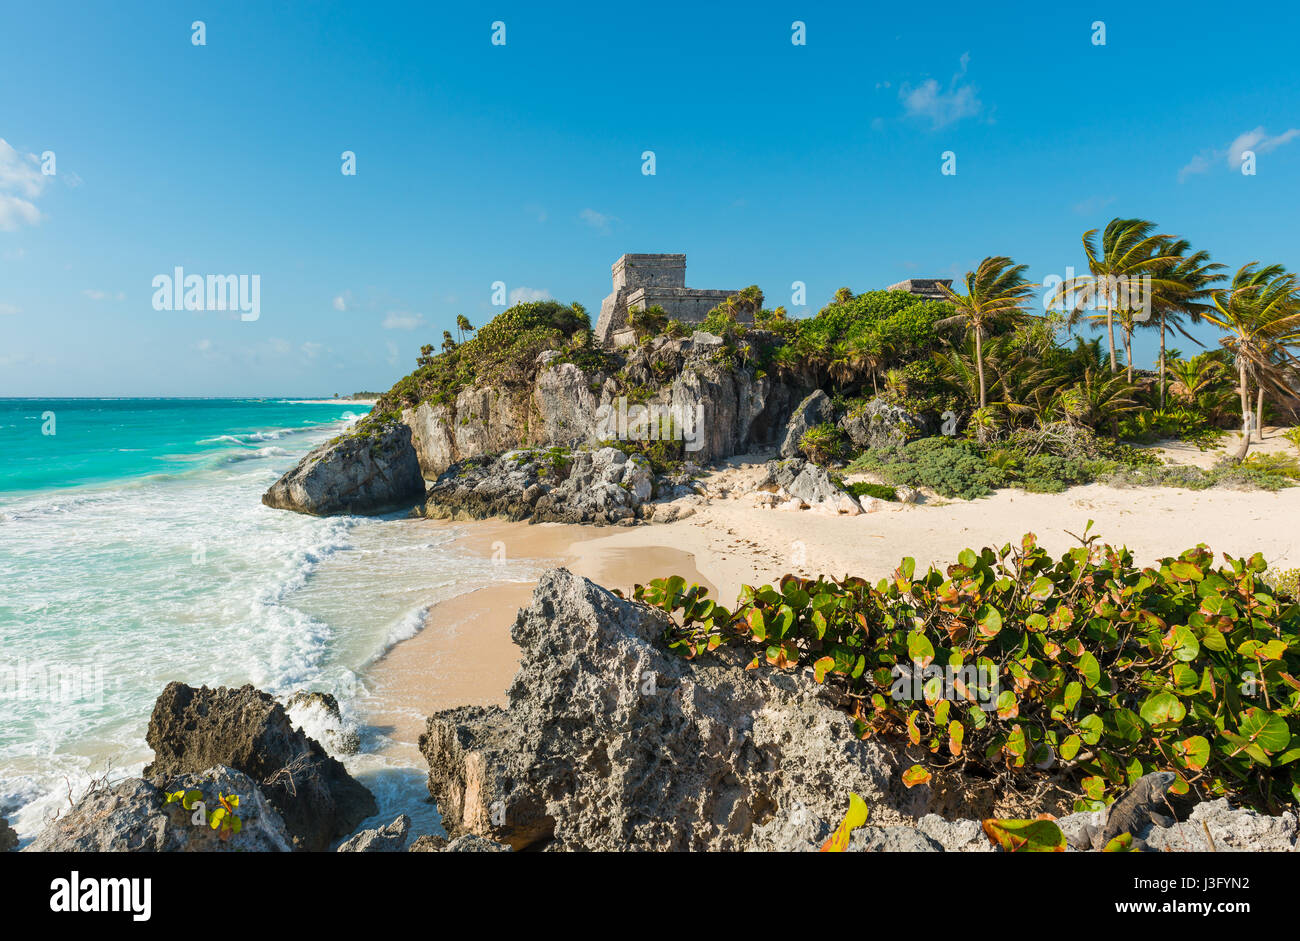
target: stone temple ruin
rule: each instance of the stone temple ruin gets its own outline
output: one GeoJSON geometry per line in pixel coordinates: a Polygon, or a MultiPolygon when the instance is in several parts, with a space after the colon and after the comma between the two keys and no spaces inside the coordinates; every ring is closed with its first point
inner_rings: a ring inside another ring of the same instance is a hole
{"type": "Polygon", "coordinates": [[[623,254],[612,266],[613,292],[603,300],[595,331],[597,342],[607,346],[624,346],[634,341],[634,334],[629,324],[629,309],[645,309],[658,304],[670,317],[688,324],[699,324],[709,312],[739,290],[694,289],[685,286],[686,254],[623,254]]]}
{"type": "Polygon", "coordinates": [[[952,279],[927,279],[908,279],[888,286],[885,290],[894,291],[902,291],[931,300],[947,300],[946,296],[938,288],[938,284],[950,288],[953,283],[952,279]]]}

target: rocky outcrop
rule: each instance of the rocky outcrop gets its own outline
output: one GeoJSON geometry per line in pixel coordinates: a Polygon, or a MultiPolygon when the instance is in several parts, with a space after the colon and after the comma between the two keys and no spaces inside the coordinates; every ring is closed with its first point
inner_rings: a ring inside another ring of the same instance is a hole
{"type": "Polygon", "coordinates": [[[326,849],[333,840],[351,833],[361,821],[378,810],[372,795],[314,740],[295,727],[275,698],[250,686],[234,689],[193,688],[173,681],[156,701],[145,739],[156,754],[153,762],[145,768],[145,776],[177,775],[225,764],[251,777],[282,818],[297,848],[316,851],[326,849]]]}
{"type": "Polygon", "coordinates": [[[849,790],[864,796],[879,823],[899,823],[926,810],[926,788],[905,789],[895,772],[904,755],[854,736],[850,717],[822,700],[827,691],[806,674],[746,671],[742,654],[723,649],[706,662],[691,662],[666,652],[659,639],[667,623],[660,612],[622,599],[559,568],[542,576],[530,607],[520,612],[511,632],[523,655],[506,707],[461,707],[430,717],[419,745],[429,764],[429,788],[451,837],[473,832],[521,849],[549,845],[554,849],[631,850],[774,848],[773,822],[806,812],[808,822],[840,816],[849,790]]]}
{"type": "Polygon", "coordinates": [[[0,852],[6,852],[16,849],[19,841],[16,831],[11,828],[6,818],[0,816],[0,852]]]}
{"type": "Polygon", "coordinates": [[[405,846],[411,825],[409,817],[403,814],[398,816],[392,823],[384,827],[362,831],[339,846],[337,852],[401,852],[405,846]]]}
{"type": "Polygon", "coordinates": [[[811,509],[826,513],[855,516],[864,512],[862,505],[833,481],[825,468],[799,458],[792,458],[767,462],[764,475],[757,483],[757,491],[775,494],[775,498],[770,505],[784,509],[811,509]]]}
{"type": "Polygon", "coordinates": [[[803,435],[811,428],[830,419],[832,409],[830,398],[824,391],[817,389],[802,400],[795,410],[786,426],[778,453],[781,458],[795,457],[800,451],[800,443],[803,435]]]}
{"type": "Polygon", "coordinates": [[[845,414],[838,423],[857,449],[893,447],[903,444],[908,438],[930,433],[929,424],[923,417],[913,414],[881,397],[877,397],[845,414]]]}
{"type": "Polygon", "coordinates": [[[634,521],[653,493],[653,473],[646,458],[609,447],[593,451],[515,450],[491,460],[481,459],[463,462],[447,470],[428,488],[424,513],[429,517],[478,519],[495,516],[521,520],[608,525],[634,521]]]}
{"type": "Polygon", "coordinates": [[[424,483],[409,426],[394,421],[375,429],[352,432],[320,445],[307,454],[295,467],[280,478],[262,497],[263,504],[274,508],[292,510],[313,515],[370,514],[413,505],[423,497],[424,483]]]}
{"type": "Polygon", "coordinates": [[[585,371],[572,362],[556,362],[559,351],[545,351],[538,358],[540,368],[531,385],[510,393],[494,388],[463,389],[453,401],[436,404],[426,402],[402,412],[402,421],[412,429],[412,443],[425,478],[434,479],[456,464],[522,448],[578,447],[614,437],[601,416],[613,413],[631,389],[656,389],[643,403],[671,408],[688,423],[700,419],[699,440],[684,441],[690,458],[707,463],[776,442],[799,395],[791,388],[751,368],[714,360],[723,339],[699,332],[691,340],[658,337],[628,352],[626,362],[618,377],[585,371]]]}
{"type": "Polygon", "coordinates": [[[231,768],[220,766],[202,772],[128,779],[115,785],[97,788],[81,798],[74,807],[47,825],[26,850],[35,852],[289,852],[293,847],[284,823],[251,778],[231,768]],[[237,795],[240,830],[223,839],[197,807],[187,811],[180,802],[167,803],[168,792],[198,790],[208,811],[218,808],[218,796],[237,795]]]}

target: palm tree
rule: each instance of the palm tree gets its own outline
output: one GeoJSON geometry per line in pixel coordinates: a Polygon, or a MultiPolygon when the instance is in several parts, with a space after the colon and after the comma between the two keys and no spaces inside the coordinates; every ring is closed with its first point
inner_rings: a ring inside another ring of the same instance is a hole
{"type": "Polygon", "coordinates": [[[966,295],[958,295],[941,282],[937,285],[956,311],[954,315],[936,323],[937,330],[959,325],[973,332],[975,340],[975,354],[979,383],[979,408],[987,406],[986,384],[982,351],[983,334],[986,328],[1001,324],[1023,321],[1030,316],[1024,311],[1024,304],[1035,285],[1029,284],[1023,276],[1027,265],[1014,265],[1009,257],[993,256],[984,259],[974,272],[967,272],[965,279],[966,295]]]}
{"type": "Polygon", "coordinates": [[[628,319],[636,334],[640,338],[659,335],[667,325],[668,319],[667,311],[659,305],[652,305],[647,308],[634,308],[629,311],[628,319]]]}
{"type": "Polygon", "coordinates": [[[1118,374],[1103,375],[1090,366],[1085,368],[1084,374],[1080,381],[1061,393],[1061,406],[1072,419],[1095,428],[1103,421],[1109,421],[1112,436],[1116,437],[1120,415],[1140,409],[1133,384],[1118,374]]]}
{"type": "Polygon", "coordinates": [[[1172,327],[1194,342],[1198,342],[1181,325],[1184,316],[1194,323],[1199,323],[1210,304],[1213,285],[1225,277],[1218,273],[1225,266],[1211,262],[1208,253],[1202,250],[1189,254],[1190,244],[1181,239],[1169,243],[1159,254],[1174,258],[1163,273],[1161,282],[1170,282],[1159,288],[1153,288],[1153,309],[1156,310],[1160,337],[1159,372],[1159,403],[1162,408],[1166,405],[1166,386],[1167,358],[1166,339],[1167,327],[1172,327]]]}
{"type": "Polygon", "coordinates": [[[467,334],[474,332],[474,328],[471,323],[465,315],[458,315],[456,319],[456,325],[462,341],[467,334]]]}
{"type": "MultiPolygon", "coordinates": [[[[1152,234],[1155,224],[1144,220],[1115,218],[1107,225],[1098,244],[1096,240],[1097,229],[1090,230],[1083,235],[1083,243],[1091,275],[1074,278],[1061,284],[1054,295],[1059,298],[1080,292],[1070,323],[1074,324],[1085,308],[1085,302],[1094,309],[1100,300],[1106,313],[1088,316],[1098,327],[1103,320],[1106,325],[1112,373],[1118,372],[1117,353],[1114,328],[1116,312],[1120,313],[1126,329],[1126,344],[1131,355],[1131,334],[1136,314],[1133,300],[1147,284],[1151,292],[1169,289],[1167,279],[1158,278],[1158,273],[1174,261],[1166,249],[1174,241],[1168,235],[1152,234]]],[[[1132,380],[1132,357],[1128,355],[1128,379],[1132,380]]]]}
{"type": "Polygon", "coordinates": [[[1228,334],[1219,342],[1233,353],[1237,369],[1243,428],[1241,442],[1236,458],[1242,461],[1248,452],[1252,426],[1262,442],[1262,414],[1266,388],[1285,399],[1296,400],[1297,396],[1287,381],[1287,366],[1299,363],[1288,348],[1300,342],[1300,282],[1280,265],[1258,266],[1259,262],[1252,262],[1239,269],[1228,288],[1213,291],[1213,309],[1202,316],[1228,334]],[[1253,381],[1257,391],[1256,405],[1252,415],[1250,390],[1253,381]]]}

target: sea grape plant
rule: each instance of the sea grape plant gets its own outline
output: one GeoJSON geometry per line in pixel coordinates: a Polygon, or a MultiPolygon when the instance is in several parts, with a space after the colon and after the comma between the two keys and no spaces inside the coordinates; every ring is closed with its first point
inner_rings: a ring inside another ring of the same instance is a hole
{"type": "Polygon", "coordinates": [[[225,795],[218,792],[218,806],[210,811],[206,810],[203,793],[196,789],[167,792],[165,804],[180,802],[185,811],[195,811],[196,817],[191,819],[196,823],[205,823],[218,833],[219,840],[225,842],[242,831],[242,821],[236,812],[241,799],[235,794],[225,795]],[[196,816],[200,811],[203,815],[202,821],[196,816]]]}
{"type": "Polygon", "coordinates": [[[1219,567],[1205,545],[1142,567],[1127,549],[1098,544],[1089,524],[1078,544],[1055,561],[1028,533],[1017,547],[965,549],[947,569],[918,573],[911,557],[875,586],[858,577],[806,579],[787,574],[776,586],[744,587],[734,611],[724,608],[678,576],[636,586],[634,597],[669,614],[664,640],[670,648],[691,659],[725,645],[756,650],[749,668],[810,669],[816,680],[839,687],[861,738],[880,737],[924,746],[930,757],[903,774],[908,787],[924,783],[939,769],[999,777],[1052,775],[1080,792],[1075,810],[1097,810],[1152,770],[1174,771],[1176,794],[1231,795],[1264,809],[1300,798],[1300,604],[1269,586],[1264,557],[1225,558],[1219,567]],[[987,686],[925,678],[920,697],[897,696],[899,673],[910,668],[959,676],[971,667],[994,680],[987,686]]]}

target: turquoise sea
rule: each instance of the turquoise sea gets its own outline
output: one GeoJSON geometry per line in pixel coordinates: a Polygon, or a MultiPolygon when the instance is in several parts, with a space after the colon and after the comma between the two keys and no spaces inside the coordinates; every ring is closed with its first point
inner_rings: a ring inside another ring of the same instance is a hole
{"type": "Polygon", "coordinates": [[[153,701],[170,680],[213,686],[251,683],[282,698],[302,687],[333,692],[361,734],[363,752],[344,761],[377,794],[387,824],[397,811],[422,813],[421,769],[387,767],[377,757],[383,732],[365,726],[366,665],[420,628],[430,605],[496,578],[531,577],[524,569],[504,572],[489,560],[464,557],[449,545],[458,533],[414,520],[349,517],[317,518],[263,507],[259,497],[296,459],[367,411],[364,404],[284,399],[0,399],[0,810],[26,841],[76,792],[106,772],[114,779],[138,772],[151,755],[143,739],[153,701]]]}

